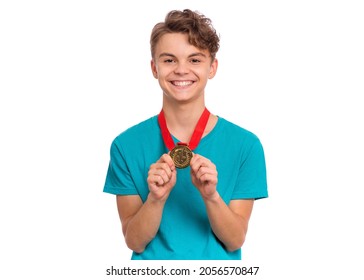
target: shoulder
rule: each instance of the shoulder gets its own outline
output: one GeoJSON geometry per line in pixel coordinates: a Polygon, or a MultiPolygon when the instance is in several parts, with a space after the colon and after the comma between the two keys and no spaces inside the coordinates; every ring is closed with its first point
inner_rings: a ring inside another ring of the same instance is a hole
{"type": "Polygon", "coordinates": [[[157,115],[150,118],[134,125],[122,132],[113,139],[111,146],[111,150],[117,150],[127,152],[127,151],[134,152],[148,144],[150,141],[154,141],[160,133],[159,131],[159,127],[157,119],[157,115]]]}
{"type": "Polygon", "coordinates": [[[221,117],[219,117],[219,121],[221,129],[222,132],[228,137],[232,139],[238,139],[250,142],[260,142],[258,137],[256,134],[249,130],[241,126],[231,122],[221,117]]]}
{"type": "Polygon", "coordinates": [[[145,139],[145,136],[150,134],[151,133],[156,132],[159,128],[157,120],[157,116],[154,116],[134,125],[125,130],[115,137],[114,142],[132,141],[136,141],[141,138],[145,139]]]}

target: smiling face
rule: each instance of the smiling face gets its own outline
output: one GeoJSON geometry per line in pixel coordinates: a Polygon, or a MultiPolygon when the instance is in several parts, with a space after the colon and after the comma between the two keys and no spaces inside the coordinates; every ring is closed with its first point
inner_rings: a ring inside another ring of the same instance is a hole
{"type": "Polygon", "coordinates": [[[215,58],[213,61],[208,50],[202,50],[192,45],[188,41],[188,35],[180,33],[167,33],[160,38],[156,46],[154,56],[151,62],[151,66],[154,77],[158,80],[164,94],[164,99],[169,102],[186,103],[204,99],[204,92],[207,81],[215,76],[217,68],[217,61],[215,58]]]}

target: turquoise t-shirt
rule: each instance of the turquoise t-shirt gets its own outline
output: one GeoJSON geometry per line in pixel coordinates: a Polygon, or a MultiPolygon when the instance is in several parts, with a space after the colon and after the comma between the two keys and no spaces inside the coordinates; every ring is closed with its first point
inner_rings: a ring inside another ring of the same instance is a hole
{"type": "MultiPolygon", "coordinates": [[[[141,254],[133,252],[132,259],[138,260],[142,259],[157,260],[167,259],[172,260],[180,260],[184,259],[193,260],[213,260],[226,259],[237,260],[241,259],[241,249],[232,252],[228,252],[214,234],[210,226],[205,206],[200,194],[191,181],[189,167],[177,170],[177,181],[165,205],[159,230],[155,237],[141,254]]],[[[220,117],[217,123],[211,132],[202,138],[194,153],[199,154],[211,160],[216,166],[218,173],[218,181],[217,190],[226,204],[235,199],[258,199],[267,197],[266,169],[263,148],[258,138],[252,133],[220,117]]],[[[128,129],[115,138],[111,146],[109,167],[103,192],[119,195],[139,195],[144,203],[149,192],[147,178],[150,165],[158,160],[163,154],[168,152],[162,138],[157,115],[128,129]]],[[[174,138],[175,142],[179,141],[174,138]]]]}

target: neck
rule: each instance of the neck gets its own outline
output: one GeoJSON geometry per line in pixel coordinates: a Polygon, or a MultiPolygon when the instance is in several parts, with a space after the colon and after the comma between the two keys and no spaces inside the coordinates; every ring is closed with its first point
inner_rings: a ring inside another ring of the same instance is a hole
{"type": "Polygon", "coordinates": [[[180,140],[180,141],[188,143],[198,121],[205,108],[204,102],[197,103],[191,104],[185,104],[176,106],[172,106],[166,102],[163,102],[163,109],[168,129],[169,129],[170,133],[180,140]]]}

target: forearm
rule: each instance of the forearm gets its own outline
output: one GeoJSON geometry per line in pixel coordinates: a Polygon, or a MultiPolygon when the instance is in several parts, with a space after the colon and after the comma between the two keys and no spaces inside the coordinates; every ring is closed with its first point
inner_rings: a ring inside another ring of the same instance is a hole
{"type": "Polygon", "coordinates": [[[217,237],[225,246],[228,251],[234,251],[240,248],[244,243],[247,230],[247,222],[244,218],[233,212],[223,200],[217,192],[213,197],[208,199],[204,199],[210,224],[213,231],[217,237]]]}
{"type": "Polygon", "coordinates": [[[143,252],[145,248],[148,244],[155,236],[158,232],[162,216],[165,201],[159,201],[151,199],[149,195],[146,201],[136,214],[127,221],[124,232],[125,238],[126,243],[130,249],[134,251],[139,253],[143,252]]]}

